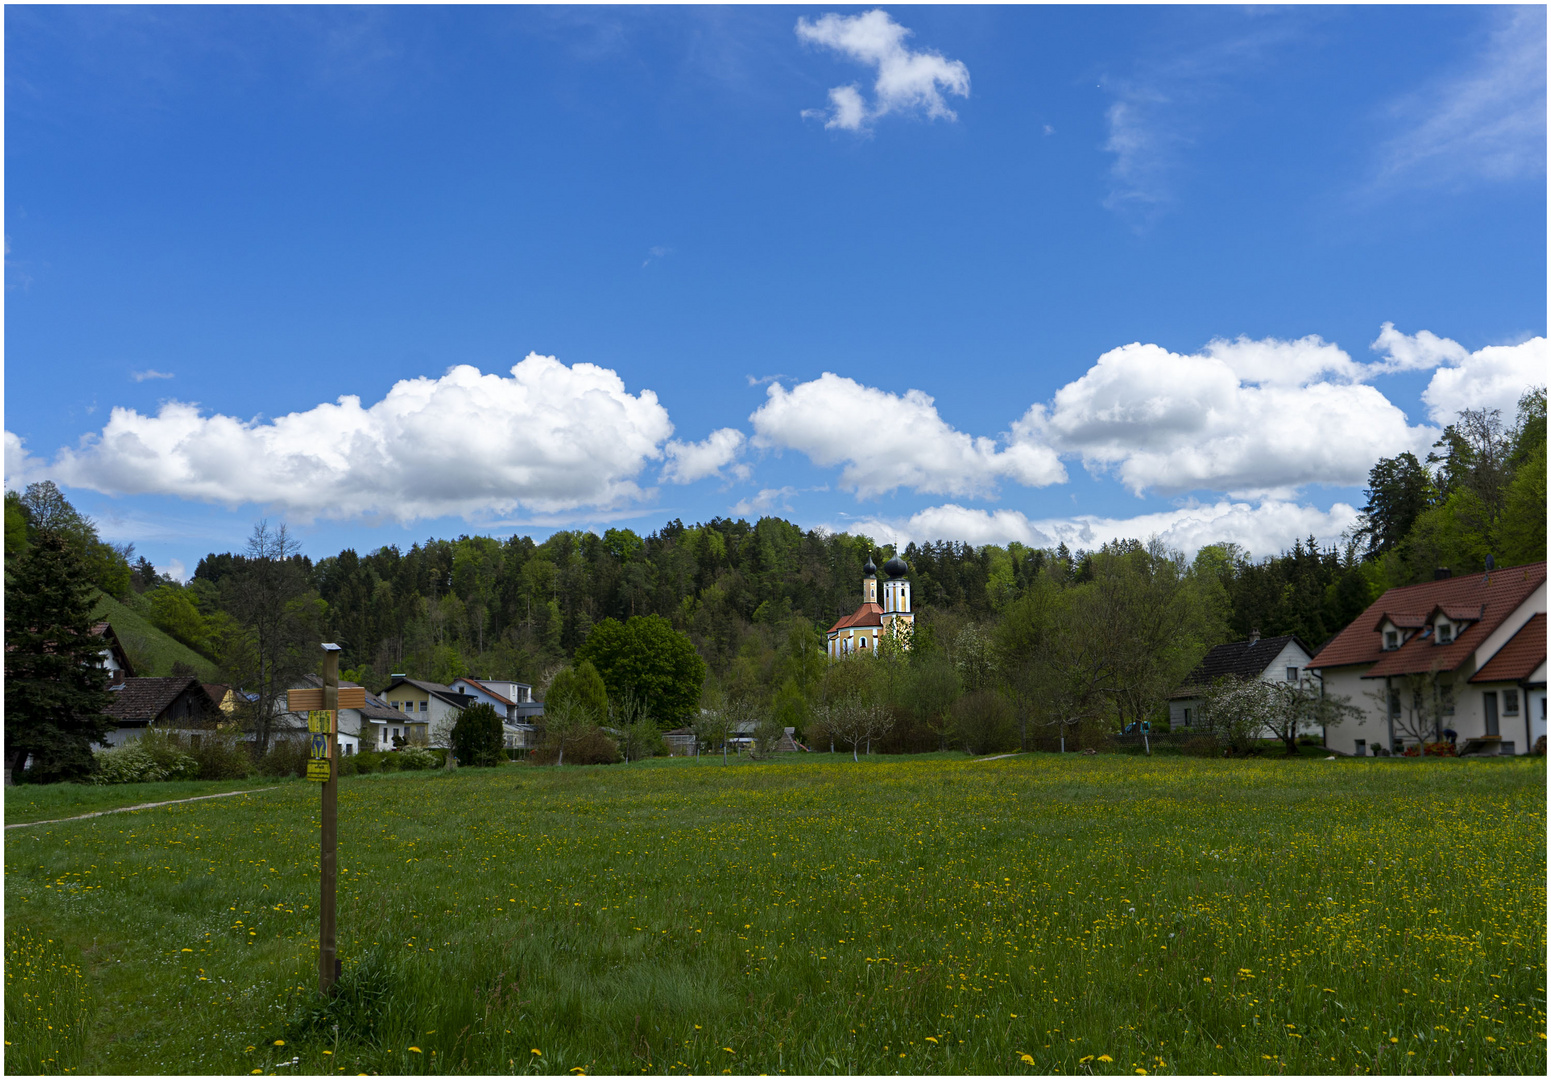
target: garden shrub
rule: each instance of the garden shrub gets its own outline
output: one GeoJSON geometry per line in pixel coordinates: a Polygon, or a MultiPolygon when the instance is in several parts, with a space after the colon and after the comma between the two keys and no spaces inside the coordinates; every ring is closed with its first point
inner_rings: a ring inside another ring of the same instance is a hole
{"type": "Polygon", "coordinates": [[[178,750],[175,744],[161,733],[148,732],[141,737],[114,748],[95,752],[96,768],[89,779],[91,783],[101,785],[195,779],[199,773],[199,763],[192,757],[178,750]]]}
{"type": "Polygon", "coordinates": [[[258,761],[258,771],[263,775],[270,777],[299,776],[305,775],[307,761],[310,755],[310,745],[302,739],[273,739],[269,751],[258,761]]]}
{"type": "MultiPolygon", "coordinates": [[[[565,750],[565,760],[567,764],[614,764],[622,761],[622,756],[614,740],[600,729],[594,728],[578,739],[567,744],[565,750]]],[[[533,764],[554,765],[560,753],[555,746],[544,746],[535,751],[530,759],[533,764]]]]}
{"type": "Polygon", "coordinates": [[[179,733],[169,737],[179,751],[193,758],[198,764],[198,779],[207,780],[242,779],[252,774],[254,766],[251,754],[235,730],[212,730],[196,733],[179,733]]]}
{"type": "Polygon", "coordinates": [[[396,753],[398,760],[398,767],[403,770],[419,771],[437,767],[437,756],[426,748],[411,745],[396,753]]]}

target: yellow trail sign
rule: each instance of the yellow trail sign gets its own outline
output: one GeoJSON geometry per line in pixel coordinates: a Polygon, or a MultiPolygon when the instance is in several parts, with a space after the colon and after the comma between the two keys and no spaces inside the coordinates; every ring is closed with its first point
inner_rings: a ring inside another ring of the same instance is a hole
{"type": "Polygon", "coordinates": [[[307,768],[307,780],[326,783],[332,779],[332,762],[328,759],[315,759],[308,759],[307,768]]]}

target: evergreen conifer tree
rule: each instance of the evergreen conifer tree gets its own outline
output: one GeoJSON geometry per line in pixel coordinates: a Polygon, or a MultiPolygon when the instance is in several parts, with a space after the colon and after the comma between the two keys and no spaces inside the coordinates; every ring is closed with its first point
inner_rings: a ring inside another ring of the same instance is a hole
{"type": "Polygon", "coordinates": [[[15,776],[29,755],[28,777],[43,782],[84,778],[95,768],[91,743],[104,742],[116,724],[104,714],[112,699],[99,655],[105,642],[92,633],[93,590],[76,546],[57,530],[46,530],[37,537],[17,566],[6,591],[5,734],[7,761],[15,776]]]}

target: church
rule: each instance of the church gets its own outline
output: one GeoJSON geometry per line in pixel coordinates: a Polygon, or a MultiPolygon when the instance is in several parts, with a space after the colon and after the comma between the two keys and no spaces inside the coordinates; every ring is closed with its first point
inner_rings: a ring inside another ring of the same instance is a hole
{"type": "Polygon", "coordinates": [[[883,586],[883,602],[879,604],[877,570],[870,557],[863,568],[863,603],[853,613],[838,620],[827,632],[827,653],[832,660],[857,652],[871,653],[876,651],[883,633],[894,635],[907,649],[914,617],[911,607],[910,584],[906,577],[910,567],[896,554],[883,568],[887,578],[883,586]]]}

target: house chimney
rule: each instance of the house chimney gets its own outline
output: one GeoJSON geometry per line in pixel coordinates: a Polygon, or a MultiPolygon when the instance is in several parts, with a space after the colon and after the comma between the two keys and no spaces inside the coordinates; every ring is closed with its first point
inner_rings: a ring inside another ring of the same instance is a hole
{"type": "Polygon", "coordinates": [[[1444,566],[1440,566],[1435,569],[1434,576],[1434,581],[1448,579],[1452,577],[1452,573],[1449,567],[1444,566]]]}
{"type": "Polygon", "coordinates": [[[1249,644],[1252,648],[1257,643],[1261,635],[1259,629],[1257,628],[1252,629],[1249,644]]]}

